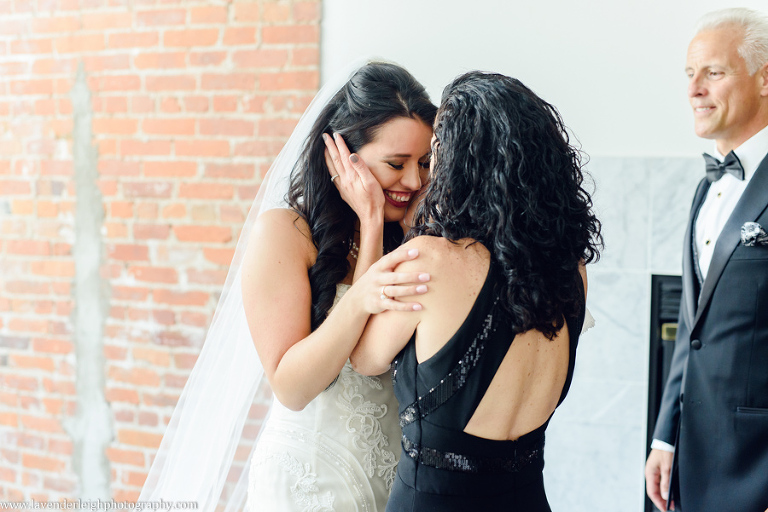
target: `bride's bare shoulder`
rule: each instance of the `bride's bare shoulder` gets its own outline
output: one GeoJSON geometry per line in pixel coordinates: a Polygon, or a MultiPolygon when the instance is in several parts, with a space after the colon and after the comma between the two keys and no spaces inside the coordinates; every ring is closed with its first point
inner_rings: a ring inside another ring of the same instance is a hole
{"type": "Polygon", "coordinates": [[[306,238],[311,239],[311,234],[307,222],[299,213],[294,210],[286,208],[274,208],[261,213],[255,221],[254,229],[271,233],[275,231],[279,232],[292,233],[296,232],[306,238]]]}
{"type": "Polygon", "coordinates": [[[256,244],[277,249],[288,250],[292,252],[299,252],[312,261],[316,252],[309,227],[305,219],[294,210],[285,208],[274,208],[261,213],[255,221],[252,230],[249,242],[249,251],[256,244]]]}

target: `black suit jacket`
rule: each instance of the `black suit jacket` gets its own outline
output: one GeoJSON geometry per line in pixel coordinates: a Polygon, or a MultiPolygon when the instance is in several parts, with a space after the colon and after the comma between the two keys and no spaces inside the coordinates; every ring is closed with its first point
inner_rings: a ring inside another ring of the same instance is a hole
{"type": "Polygon", "coordinates": [[[764,512],[768,506],[768,246],[746,247],[740,241],[740,229],[745,222],[755,221],[768,230],[768,155],[756,171],[719,236],[705,281],[700,287],[695,273],[692,246],[692,227],[709,185],[705,178],[699,185],[694,200],[684,243],[683,290],[675,350],[653,438],[675,445],[671,497],[686,512],[764,512]]]}

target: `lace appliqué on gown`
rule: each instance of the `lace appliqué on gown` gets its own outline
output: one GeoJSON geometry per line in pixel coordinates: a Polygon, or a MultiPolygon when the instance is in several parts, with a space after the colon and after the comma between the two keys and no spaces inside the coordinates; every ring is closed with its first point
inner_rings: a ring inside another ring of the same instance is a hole
{"type": "MultiPolygon", "coordinates": [[[[275,400],[271,407],[268,419],[262,427],[250,467],[248,497],[248,512],[383,512],[394,481],[400,452],[393,453],[388,446],[390,442],[399,444],[400,431],[397,416],[397,404],[389,379],[358,375],[347,361],[338,379],[300,411],[291,411],[275,400]]],[[[348,289],[349,285],[338,285],[337,299],[348,289]]]]}
{"type": "Polygon", "coordinates": [[[319,494],[319,489],[317,485],[317,475],[312,471],[309,463],[302,463],[287,453],[280,453],[263,460],[265,462],[270,459],[274,459],[282,470],[296,477],[296,482],[290,487],[291,495],[296,505],[301,507],[302,512],[334,512],[333,503],[335,498],[332,492],[327,492],[322,495],[319,494]]]}
{"type": "Polygon", "coordinates": [[[387,414],[388,408],[387,404],[378,404],[365,399],[364,395],[360,391],[361,386],[368,386],[373,389],[382,391],[383,387],[378,377],[368,377],[355,372],[346,364],[339,375],[339,384],[344,388],[337,398],[337,405],[348,414],[345,425],[347,430],[352,435],[353,445],[364,453],[363,462],[364,469],[369,478],[376,475],[384,479],[387,491],[391,490],[396,473],[397,461],[394,453],[386,448],[389,444],[389,439],[383,432],[380,420],[387,414]]]}

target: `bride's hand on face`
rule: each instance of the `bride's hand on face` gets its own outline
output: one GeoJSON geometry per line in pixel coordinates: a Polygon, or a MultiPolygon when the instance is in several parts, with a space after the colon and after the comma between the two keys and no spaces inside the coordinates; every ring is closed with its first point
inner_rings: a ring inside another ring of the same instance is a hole
{"type": "Polygon", "coordinates": [[[340,193],[342,198],[354,210],[361,222],[383,219],[383,212],[385,201],[382,188],[365,163],[357,154],[351,154],[342,137],[336,133],[333,138],[326,134],[322,134],[326,146],[325,157],[327,166],[329,170],[329,176],[340,193]]]}
{"type": "Polygon", "coordinates": [[[418,258],[418,249],[412,249],[400,248],[382,257],[367,270],[353,286],[359,295],[364,310],[371,314],[381,313],[386,310],[401,311],[418,311],[422,309],[421,303],[396,300],[401,297],[412,297],[426,293],[429,289],[425,283],[430,279],[429,273],[417,272],[397,272],[393,270],[402,262],[418,258]]]}

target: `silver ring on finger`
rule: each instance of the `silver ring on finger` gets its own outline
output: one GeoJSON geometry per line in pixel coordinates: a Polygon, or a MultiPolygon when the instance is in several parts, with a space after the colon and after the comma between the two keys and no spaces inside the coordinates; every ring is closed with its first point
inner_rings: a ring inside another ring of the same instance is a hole
{"type": "Polygon", "coordinates": [[[335,174],[335,175],[331,177],[331,182],[333,183],[335,179],[339,177],[339,174],[335,174]]]}
{"type": "Polygon", "coordinates": [[[384,287],[383,285],[380,293],[380,297],[382,301],[383,300],[391,299],[391,297],[387,296],[384,292],[386,285],[384,287]]]}

